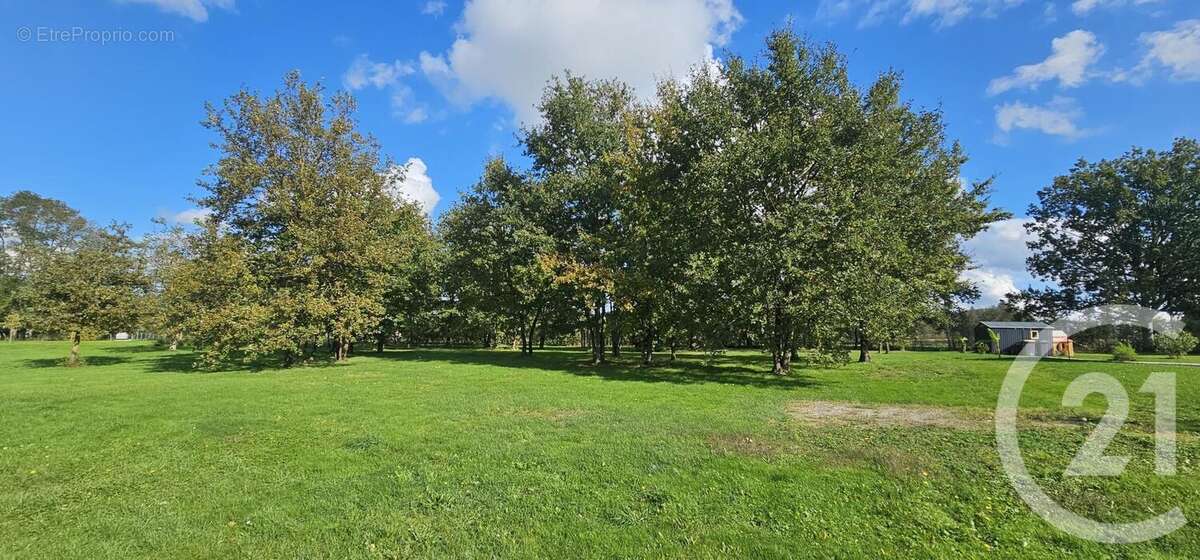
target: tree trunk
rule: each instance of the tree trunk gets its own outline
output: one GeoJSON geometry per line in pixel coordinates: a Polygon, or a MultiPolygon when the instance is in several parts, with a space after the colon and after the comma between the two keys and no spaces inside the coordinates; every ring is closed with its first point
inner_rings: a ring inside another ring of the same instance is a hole
{"type": "Polygon", "coordinates": [[[867,363],[871,362],[871,358],[869,345],[867,339],[860,335],[860,355],[858,361],[861,363],[867,363]]]}
{"type": "Polygon", "coordinates": [[[385,347],[386,335],[382,332],[377,335],[376,346],[376,353],[384,353],[385,347]]]}
{"type": "Polygon", "coordinates": [[[591,319],[591,327],[592,331],[590,335],[592,351],[592,364],[597,366],[606,362],[605,353],[606,340],[604,326],[605,314],[602,301],[594,309],[591,319]]]}
{"type": "Polygon", "coordinates": [[[789,349],[785,348],[777,348],[772,351],[773,357],[773,368],[772,372],[777,375],[787,375],[790,373],[791,359],[791,353],[789,349]]]}
{"type": "Polygon", "coordinates": [[[71,348],[67,365],[73,367],[80,365],[80,353],[81,333],[78,331],[72,331],[71,336],[71,348]]]}
{"type": "Polygon", "coordinates": [[[620,348],[621,342],[621,321],[622,317],[614,309],[614,312],[610,314],[610,324],[609,328],[611,340],[611,349],[613,357],[619,357],[621,352],[620,348]]]}

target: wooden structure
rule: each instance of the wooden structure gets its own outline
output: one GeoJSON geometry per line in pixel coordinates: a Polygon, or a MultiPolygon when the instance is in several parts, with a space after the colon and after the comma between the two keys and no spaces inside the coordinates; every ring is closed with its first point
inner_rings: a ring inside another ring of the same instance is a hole
{"type": "Polygon", "coordinates": [[[1055,348],[1054,330],[1047,324],[1038,322],[981,321],[975,328],[975,340],[987,343],[991,352],[1012,355],[1036,355],[1041,356],[1052,355],[1055,348]],[[1000,337],[999,348],[994,346],[988,331],[995,331],[1000,337]]]}

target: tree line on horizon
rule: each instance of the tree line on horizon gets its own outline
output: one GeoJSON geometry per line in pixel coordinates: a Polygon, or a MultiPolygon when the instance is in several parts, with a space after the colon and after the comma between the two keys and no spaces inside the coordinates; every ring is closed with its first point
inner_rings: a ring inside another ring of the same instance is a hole
{"type": "MultiPolygon", "coordinates": [[[[787,374],[796,358],[825,365],[848,361],[850,345],[868,362],[872,346],[902,338],[920,324],[945,325],[979,294],[960,274],[972,265],[961,243],[1009,214],[988,207],[990,180],[963,186],[959,172],[967,157],[947,136],[941,112],[917,110],[901,96],[900,76],[887,72],[862,89],[849,80],[844,59],[832,46],[810,45],[785,30],[769,36],[762,65],[733,56],[716,68],[700,67],[685,81],[664,81],[651,101],[639,99],[624,83],[566,75],[550,80],[538,108],[541,119],[518,134],[528,164],[523,169],[499,157],[486,162],[479,181],[433,225],[417,205],[388,190],[395,170],[373,138],[357,129],[354,98],[344,91],[328,97],[292,72],[270,97],[244,90],[208,109],[203,125],[214,133],[218,160],[206,171],[197,203],[207,215],[193,227],[169,226],[135,241],[120,224],[97,229],[63,203],[23,191],[0,199],[0,308],[10,340],[20,331],[55,333],[73,341],[69,362],[79,363],[79,340],[121,330],[150,330],[171,347],[194,347],[200,367],[269,362],[285,366],[323,359],[345,360],[357,342],[382,349],[391,343],[457,342],[493,346],[511,341],[526,354],[546,340],[581,342],[595,364],[631,348],[648,364],[657,352],[756,345],[771,353],[773,373],[787,374]]],[[[1107,162],[1080,165],[1043,192],[1033,227],[1051,241],[1034,247],[1033,272],[1061,281],[1062,290],[1030,291],[1012,300],[1039,312],[1060,312],[1089,294],[1112,298],[1081,272],[1092,248],[1076,241],[1076,255],[1056,256],[1081,204],[1105,204],[1091,189],[1139,188],[1107,162]]],[[[1179,139],[1171,153],[1133,152],[1128,163],[1164,159],[1150,182],[1168,183],[1177,205],[1154,212],[1190,211],[1191,222],[1156,213],[1151,217],[1160,228],[1195,227],[1197,143],[1179,139]]],[[[1196,316],[1194,274],[1153,303],[1196,316]]],[[[1130,228],[1142,227],[1127,210],[1108,217],[1130,228]]],[[[1178,270],[1197,271],[1194,251],[1178,270]]]]}

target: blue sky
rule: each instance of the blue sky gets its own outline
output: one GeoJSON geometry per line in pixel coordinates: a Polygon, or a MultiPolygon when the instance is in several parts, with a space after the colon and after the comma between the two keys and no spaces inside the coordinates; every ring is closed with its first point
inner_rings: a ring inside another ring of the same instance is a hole
{"type": "MultiPolygon", "coordinates": [[[[689,66],[733,53],[754,59],[768,31],[786,24],[815,41],[833,41],[846,54],[854,79],[864,84],[881,72],[893,68],[905,76],[905,96],[919,107],[942,109],[952,138],[959,139],[972,159],[963,172],[969,181],[996,176],[994,204],[1022,217],[1035,192],[1078,160],[1113,157],[1136,145],[1165,149],[1176,136],[1200,136],[1200,3],[1189,0],[822,0],[753,3],[724,0],[565,0],[561,2],[504,0],[320,3],[255,0],[109,0],[69,2],[0,0],[0,70],[8,85],[0,90],[0,155],[0,194],[26,188],[68,202],[96,222],[125,221],[146,232],[154,216],[187,218],[204,167],[215,160],[211,135],[199,125],[205,101],[219,101],[243,86],[269,93],[292,68],[332,89],[352,89],[359,100],[361,128],[377,136],[387,156],[413,165],[403,189],[430,204],[435,217],[473,183],[490,153],[517,157],[516,123],[531,116],[531,104],[546,77],[565,68],[593,77],[619,77],[648,94],[656,77],[682,76],[689,66]]],[[[970,244],[980,268],[971,274],[991,300],[1008,287],[1026,285],[1019,220],[999,225],[970,244]]]]}

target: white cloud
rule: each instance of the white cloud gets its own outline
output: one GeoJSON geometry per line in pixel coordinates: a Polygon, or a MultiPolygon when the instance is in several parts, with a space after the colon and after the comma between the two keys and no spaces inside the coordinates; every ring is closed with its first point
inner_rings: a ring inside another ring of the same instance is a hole
{"type": "Polygon", "coordinates": [[[230,10],[235,9],[235,0],[118,0],[122,3],[154,5],[164,12],[183,16],[198,22],[203,22],[208,19],[209,7],[230,10]]]}
{"type": "Polygon", "coordinates": [[[460,35],[448,51],[442,54],[421,53],[420,66],[428,78],[451,100],[462,105],[489,97],[501,100],[511,108],[520,122],[533,122],[537,117],[534,107],[549,77],[567,70],[594,79],[617,78],[629,84],[639,94],[648,97],[653,94],[658,78],[684,77],[692,67],[705,62],[713,45],[722,46],[743,19],[729,0],[663,0],[649,3],[641,0],[577,0],[566,2],[547,0],[469,0],[456,27],[460,35]]]}
{"type": "Polygon", "coordinates": [[[1172,79],[1183,81],[1200,81],[1200,18],[1178,22],[1172,30],[1144,33],[1140,37],[1140,41],[1147,51],[1139,65],[1131,70],[1119,71],[1113,75],[1113,81],[1128,81],[1136,83],[1141,82],[1148,78],[1155,68],[1160,66],[1170,70],[1172,79]]]}
{"type": "Polygon", "coordinates": [[[1036,130],[1049,135],[1060,136],[1067,139],[1074,139],[1086,135],[1087,131],[1080,128],[1075,122],[1082,114],[1072,99],[1060,97],[1056,97],[1046,106],[1028,105],[1021,102],[1009,103],[996,107],[996,125],[1004,135],[1016,129],[1036,130]]]}
{"type": "Polygon", "coordinates": [[[1026,268],[1026,259],[1030,254],[1026,244],[1034,238],[1024,228],[1031,220],[1027,218],[1011,218],[993,224],[987,229],[964,243],[964,250],[977,267],[963,272],[960,278],[973,282],[980,289],[982,296],[977,305],[990,306],[1003,299],[1005,295],[1035,283],[1026,268]]]}
{"type": "Polygon", "coordinates": [[[978,268],[965,271],[960,275],[960,279],[970,282],[980,290],[980,298],[973,304],[978,307],[990,307],[1005,299],[1007,294],[1014,293],[1019,290],[1013,275],[1006,272],[985,268],[978,268]]]}
{"type": "Polygon", "coordinates": [[[415,124],[423,122],[427,120],[429,116],[426,108],[422,107],[414,107],[404,112],[402,116],[403,121],[408,124],[415,124]]]}
{"type": "Polygon", "coordinates": [[[869,27],[880,23],[887,19],[898,18],[904,24],[923,19],[932,19],[936,27],[950,27],[974,15],[985,17],[995,17],[999,12],[1022,4],[1025,0],[822,0],[817,9],[817,19],[832,20],[843,18],[856,11],[864,12],[858,23],[859,27],[869,27]]]}
{"type": "Polygon", "coordinates": [[[432,15],[436,17],[443,14],[447,6],[446,2],[441,0],[428,0],[423,6],[421,12],[426,15],[432,15]]]}
{"type": "Polygon", "coordinates": [[[160,213],[159,217],[168,223],[184,225],[192,225],[212,214],[210,210],[201,208],[191,208],[175,213],[160,213]]]}
{"type": "MultiPolygon", "coordinates": [[[[1126,0],[1075,0],[1071,5],[1072,11],[1077,15],[1084,15],[1099,7],[1115,7],[1130,3],[1126,0]]],[[[1132,3],[1136,5],[1141,5],[1155,3],[1161,0],[1133,0],[1132,3]]]]}
{"type": "Polygon", "coordinates": [[[404,166],[395,166],[387,171],[387,187],[392,196],[399,200],[405,200],[418,203],[427,215],[431,214],[434,208],[440,199],[439,193],[435,190],[426,165],[421,159],[414,157],[409,159],[404,166]]]}
{"type": "Polygon", "coordinates": [[[413,74],[415,70],[412,64],[398,60],[391,63],[372,62],[367,54],[360,54],[355,58],[350,67],[343,76],[343,84],[348,90],[355,91],[370,86],[380,89],[395,85],[401,77],[413,74]]]}
{"type": "Polygon", "coordinates": [[[916,19],[927,17],[935,18],[938,26],[951,26],[957,23],[969,15],[972,7],[969,0],[910,0],[908,11],[901,22],[908,23],[916,19]]]}
{"type": "Polygon", "coordinates": [[[1058,80],[1059,86],[1066,88],[1080,86],[1088,77],[1088,67],[1095,63],[1102,55],[1105,49],[1097,40],[1094,34],[1083,30],[1074,30],[1061,37],[1053,39],[1051,43],[1052,54],[1041,62],[1017,67],[1011,75],[992,80],[987,91],[991,96],[1016,88],[1026,87],[1032,89],[1044,81],[1058,80]]]}

